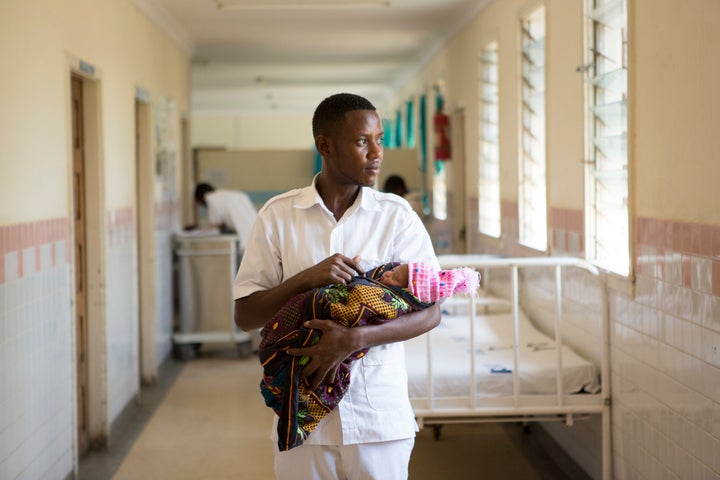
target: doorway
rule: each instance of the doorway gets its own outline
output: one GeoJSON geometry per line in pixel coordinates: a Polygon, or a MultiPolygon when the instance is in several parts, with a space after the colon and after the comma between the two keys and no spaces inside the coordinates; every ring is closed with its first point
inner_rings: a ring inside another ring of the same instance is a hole
{"type": "Polygon", "coordinates": [[[148,95],[141,89],[137,89],[135,103],[136,177],[136,193],[138,281],[139,310],[138,314],[139,350],[139,377],[144,385],[156,382],[157,377],[157,358],[156,339],[155,278],[154,205],[154,178],[152,156],[152,143],[151,108],[148,95]]]}
{"type": "Polygon", "coordinates": [[[101,105],[100,82],[92,66],[74,58],[69,58],[68,119],[70,131],[68,156],[73,159],[68,168],[68,187],[72,240],[73,284],[71,296],[75,313],[75,349],[72,367],[75,381],[75,441],[78,458],[84,456],[89,449],[106,447],[109,433],[107,405],[106,305],[105,228],[104,175],[101,144],[101,105]]]}
{"type": "Polygon", "coordinates": [[[79,76],[71,75],[71,89],[73,184],[73,217],[72,227],[74,231],[75,299],[76,341],[77,425],[78,453],[80,457],[86,455],[89,445],[89,429],[88,425],[89,411],[89,391],[87,302],[87,261],[85,181],[83,100],[83,81],[79,76]]]}

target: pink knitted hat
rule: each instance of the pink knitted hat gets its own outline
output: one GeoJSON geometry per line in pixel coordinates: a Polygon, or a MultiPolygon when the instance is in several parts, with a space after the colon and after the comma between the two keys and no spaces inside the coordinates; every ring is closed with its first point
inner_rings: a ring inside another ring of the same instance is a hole
{"type": "Polygon", "coordinates": [[[479,288],[479,273],[469,268],[460,268],[449,270],[438,270],[432,266],[423,262],[409,262],[409,288],[412,294],[424,302],[435,302],[442,298],[448,297],[458,293],[462,293],[471,295],[479,288]]]}

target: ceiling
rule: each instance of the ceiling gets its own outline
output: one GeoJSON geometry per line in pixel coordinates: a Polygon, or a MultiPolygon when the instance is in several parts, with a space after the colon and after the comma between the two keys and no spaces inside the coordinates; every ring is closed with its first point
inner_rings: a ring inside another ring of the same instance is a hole
{"type": "Polygon", "coordinates": [[[474,17],[491,0],[131,0],[184,46],[191,56],[191,107],[194,114],[250,115],[277,113],[311,114],[318,102],[332,93],[347,91],[367,96],[378,108],[391,99],[393,92],[414,74],[446,40],[474,17]],[[237,8],[229,3],[251,1],[259,5],[252,8],[237,8]],[[368,1],[383,2],[378,6],[357,5],[368,1]],[[292,6],[271,6],[281,2],[292,6]]]}

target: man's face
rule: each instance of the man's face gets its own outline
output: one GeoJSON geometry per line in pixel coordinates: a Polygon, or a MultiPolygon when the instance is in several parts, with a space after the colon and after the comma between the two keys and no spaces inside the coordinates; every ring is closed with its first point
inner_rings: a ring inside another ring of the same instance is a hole
{"type": "Polygon", "coordinates": [[[383,156],[383,148],[382,144],[384,133],[379,115],[374,110],[357,110],[346,113],[344,123],[337,127],[329,140],[331,146],[326,156],[326,171],[336,181],[342,184],[366,186],[374,185],[379,174],[383,156]]]}
{"type": "Polygon", "coordinates": [[[383,273],[380,278],[380,282],[386,285],[397,286],[407,288],[409,283],[409,269],[408,264],[402,264],[390,270],[383,273]]]}

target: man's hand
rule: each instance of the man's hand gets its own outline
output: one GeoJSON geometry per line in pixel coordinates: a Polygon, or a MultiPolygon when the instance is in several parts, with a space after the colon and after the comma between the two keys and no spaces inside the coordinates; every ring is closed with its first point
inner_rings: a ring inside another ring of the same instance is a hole
{"type": "Polygon", "coordinates": [[[359,263],[361,258],[357,256],[350,258],[340,254],[334,254],[314,266],[309,268],[301,273],[305,284],[310,285],[310,288],[320,287],[331,284],[348,284],[354,276],[362,275],[365,273],[359,263]]]}
{"type": "Polygon", "coordinates": [[[308,347],[287,349],[287,353],[296,356],[307,356],[311,359],[303,368],[302,375],[307,378],[310,384],[310,391],[314,391],[324,381],[329,384],[334,381],[340,364],[354,352],[363,348],[359,343],[359,329],[342,326],[331,320],[312,319],[304,323],[306,327],[322,331],[321,340],[314,345],[308,347]]]}

